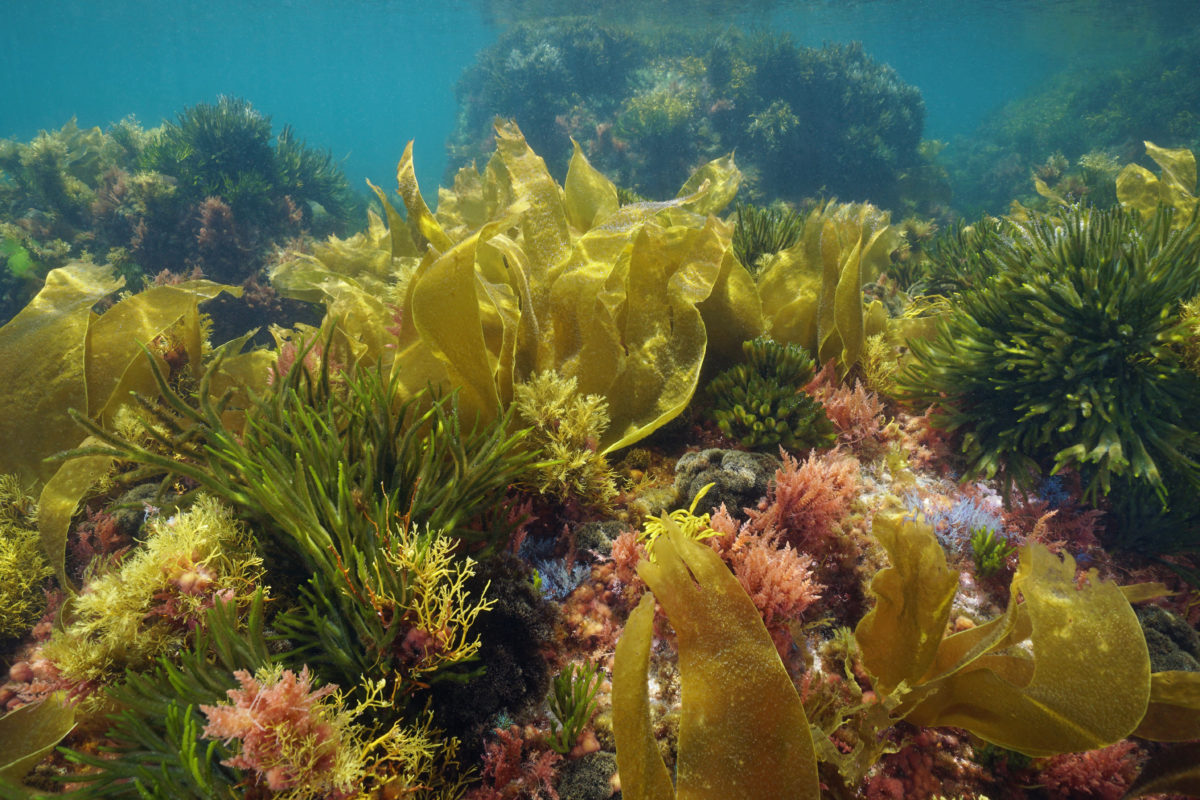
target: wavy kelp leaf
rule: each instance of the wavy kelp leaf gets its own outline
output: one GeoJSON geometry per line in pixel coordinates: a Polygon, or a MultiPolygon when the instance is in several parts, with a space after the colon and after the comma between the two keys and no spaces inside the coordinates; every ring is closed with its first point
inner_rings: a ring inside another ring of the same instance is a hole
{"type": "Polygon", "coordinates": [[[620,205],[615,185],[591,165],[576,141],[572,138],[573,152],[564,186],[565,204],[568,222],[579,234],[588,231],[595,222],[616,212],[620,205]]]}
{"type": "Polygon", "coordinates": [[[1176,746],[1155,754],[1147,761],[1138,777],[1123,797],[1124,800],[1150,795],[1184,795],[1196,797],[1200,796],[1200,741],[1176,746]]]}
{"type": "Polygon", "coordinates": [[[687,210],[700,215],[718,214],[736,197],[743,175],[734,162],[734,155],[731,153],[723,157],[710,161],[694,171],[678,192],[677,197],[687,201],[682,205],[687,210]]]}
{"type": "Polygon", "coordinates": [[[621,676],[621,716],[613,715],[623,791],[647,800],[724,800],[733,796],[745,800],[788,798],[799,800],[820,797],[815,754],[809,728],[798,694],[751,599],[714,551],[684,535],[673,520],[663,515],[664,534],[656,541],[656,562],[642,561],[637,568],[677,633],[682,702],[675,793],[664,783],[661,756],[654,756],[645,691],[647,658],[651,631],[650,602],[645,600],[631,634],[638,638],[621,652],[634,657],[613,670],[621,676]],[[629,759],[622,752],[622,741],[632,749],[629,759]]]}
{"type": "MultiPolygon", "coordinates": [[[[733,253],[732,248],[727,248],[722,258],[720,270],[709,296],[697,305],[703,319],[707,336],[705,362],[708,369],[719,370],[740,362],[744,358],[742,343],[756,338],[764,332],[762,305],[753,277],[733,253]]],[[[732,237],[732,226],[727,226],[727,232],[721,235],[732,237]]]]}
{"type": "Polygon", "coordinates": [[[124,298],[92,322],[86,331],[84,356],[85,372],[86,412],[89,417],[108,420],[120,405],[128,401],[130,390],[149,396],[156,394],[157,387],[143,350],[154,339],[182,321],[183,327],[180,332],[186,343],[194,377],[202,367],[200,363],[201,331],[198,304],[225,292],[240,297],[242,288],[200,279],[175,285],[154,287],[124,298]]]}
{"type": "Polygon", "coordinates": [[[943,549],[929,525],[905,518],[899,513],[877,514],[872,525],[872,534],[887,552],[892,565],[875,574],[869,588],[876,598],[876,604],[860,621],[855,630],[864,665],[876,677],[876,688],[882,694],[890,694],[906,680],[912,685],[931,668],[943,637],[959,581],[959,574],[948,567],[943,549]]]}
{"type": "Polygon", "coordinates": [[[1174,224],[1183,225],[1196,207],[1196,164],[1194,155],[1188,149],[1164,149],[1146,140],[1145,145],[1148,154],[1162,169],[1161,177],[1157,177],[1150,171],[1136,164],[1127,164],[1116,178],[1117,196],[1122,205],[1133,208],[1143,215],[1152,215],[1160,204],[1172,206],[1181,212],[1174,224]]]}
{"type": "Polygon", "coordinates": [[[40,702],[24,706],[0,717],[0,778],[17,783],[75,727],[75,710],[62,693],[57,693],[40,702]]]}
{"type": "Polygon", "coordinates": [[[1150,695],[1149,656],[1141,629],[1131,607],[1114,582],[1101,581],[1093,569],[1081,589],[1076,586],[1074,560],[1068,555],[1061,561],[1042,545],[1034,544],[1023,548],[1011,592],[1012,628],[991,650],[938,681],[907,717],[916,724],[961,726],[992,743],[1033,756],[1097,749],[1132,734],[1145,713],[1150,695]],[[1025,601],[1016,606],[1018,595],[1025,601]]]}
{"type": "Polygon", "coordinates": [[[495,124],[496,155],[493,161],[504,168],[496,170],[498,196],[510,205],[521,203],[523,210],[519,217],[522,244],[530,263],[531,273],[538,280],[552,277],[552,270],[569,254],[571,243],[563,192],[550,174],[543,159],[534,153],[514,122],[497,120],[495,124]]]}
{"type": "MultiPolygon", "coordinates": [[[[62,587],[73,590],[78,589],[65,573],[65,551],[71,521],[82,499],[95,484],[110,471],[114,460],[107,456],[84,456],[63,462],[42,489],[39,500],[37,521],[42,548],[62,587]]],[[[104,444],[99,440],[89,435],[79,446],[84,447],[104,444]]]]}
{"type": "Polygon", "coordinates": [[[801,236],[793,246],[770,257],[759,270],[757,283],[768,334],[778,341],[800,345],[818,357],[822,363],[833,359],[843,373],[860,360],[866,338],[884,330],[886,316],[881,305],[864,306],[863,285],[875,279],[888,264],[891,254],[900,243],[899,233],[889,225],[889,214],[867,204],[829,204],[810,213],[801,236]]]}
{"type": "Polygon", "coordinates": [[[823,288],[821,303],[818,310],[818,355],[820,364],[835,358],[844,372],[857,363],[867,335],[864,322],[863,284],[875,279],[888,264],[891,252],[899,245],[899,233],[889,226],[889,214],[866,204],[840,207],[827,221],[834,223],[832,229],[824,228],[822,237],[832,236],[836,242],[836,256],[831,248],[822,250],[824,257],[836,259],[836,281],[830,298],[828,281],[823,288]]]}
{"type": "Polygon", "coordinates": [[[654,736],[651,718],[647,676],[653,635],[654,595],[646,593],[629,616],[615,650],[612,680],[612,722],[619,772],[622,777],[622,797],[631,800],[668,800],[675,797],[672,781],[654,736]]]}
{"type": "Polygon", "coordinates": [[[384,210],[387,221],[388,240],[390,245],[390,251],[392,259],[404,257],[418,257],[419,253],[404,219],[396,210],[389,201],[385,192],[367,179],[368,186],[376,195],[384,210]]]}
{"type": "Polygon", "coordinates": [[[1137,737],[1158,741],[1186,741],[1200,738],[1200,673],[1181,671],[1152,672],[1149,703],[1145,714],[1134,733],[1137,737]]]}
{"type": "Polygon", "coordinates": [[[485,195],[482,177],[472,164],[461,168],[456,172],[452,189],[439,186],[437,210],[435,216],[448,236],[454,241],[458,241],[484,225],[496,212],[485,195]]]}
{"type": "Polygon", "coordinates": [[[46,479],[56,467],[43,464],[43,458],[76,445],[80,433],[66,412],[71,408],[87,408],[85,339],[89,326],[96,317],[91,306],[124,284],[109,267],[78,261],[48,272],[42,289],[25,308],[0,329],[0,385],[5,386],[0,412],[0,473],[15,473],[24,481],[46,479]]]}
{"type": "Polygon", "coordinates": [[[445,232],[422,198],[416,176],[412,157],[413,141],[407,143],[397,169],[398,190],[408,212],[408,223],[413,241],[418,244],[418,252],[424,249],[423,243],[428,243],[440,252],[446,252],[454,243],[445,232]]]}
{"type": "MultiPolygon", "coordinates": [[[[633,243],[626,280],[626,304],[623,326],[618,319],[622,350],[617,353],[617,371],[604,393],[608,398],[614,441],[605,443],[606,450],[614,450],[641,439],[682,412],[695,392],[706,349],[706,329],[697,304],[707,298],[717,278],[728,241],[722,241],[715,227],[721,223],[714,221],[701,230],[664,229],[650,222],[643,226],[633,243]]],[[[598,383],[581,373],[580,388],[598,383]]],[[[586,373],[594,370],[593,364],[582,362],[586,373]]]]}
{"type": "Polygon", "coordinates": [[[1161,148],[1148,141],[1144,141],[1147,155],[1151,157],[1162,170],[1162,180],[1172,186],[1189,195],[1194,195],[1196,190],[1197,176],[1197,168],[1194,154],[1186,148],[1173,149],[1161,148]]]}

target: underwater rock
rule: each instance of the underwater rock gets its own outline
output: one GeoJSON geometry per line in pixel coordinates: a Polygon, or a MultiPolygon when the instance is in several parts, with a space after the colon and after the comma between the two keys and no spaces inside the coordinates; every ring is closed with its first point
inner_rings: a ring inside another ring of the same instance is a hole
{"type": "Polygon", "coordinates": [[[712,448],[701,451],[688,453],[681,457],[676,466],[676,488],[679,498],[677,507],[688,508],[701,489],[710,483],[714,484],[702,500],[705,507],[719,508],[723,503],[731,515],[739,519],[744,518],[743,508],[756,506],[759,500],[766,496],[768,484],[780,466],[779,460],[768,454],[712,448]]]}
{"type": "Polygon", "coordinates": [[[560,769],[558,783],[556,787],[560,800],[608,800],[614,795],[613,778],[617,770],[616,755],[610,752],[600,751],[567,761],[560,769]]]}

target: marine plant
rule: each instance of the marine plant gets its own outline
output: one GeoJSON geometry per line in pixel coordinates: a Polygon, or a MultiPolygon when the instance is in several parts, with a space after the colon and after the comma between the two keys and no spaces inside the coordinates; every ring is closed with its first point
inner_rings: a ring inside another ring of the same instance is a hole
{"type": "Polygon", "coordinates": [[[547,701],[552,715],[550,741],[551,749],[564,756],[571,751],[591,719],[597,708],[596,696],[604,679],[604,675],[594,663],[582,665],[571,663],[554,678],[552,692],[547,701]]]}
{"type": "Polygon", "coordinates": [[[977,575],[984,578],[990,577],[1003,570],[1010,556],[1015,553],[1017,548],[1009,543],[1002,535],[997,535],[992,529],[984,527],[978,527],[971,532],[970,543],[972,558],[974,562],[977,575]]]}
{"type": "Polygon", "coordinates": [[[36,526],[37,505],[33,498],[27,496],[15,475],[0,475],[0,607],[5,611],[0,617],[0,639],[23,635],[41,613],[46,603],[40,587],[54,571],[48,564],[40,546],[40,539],[36,526]]]}
{"type": "Polygon", "coordinates": [[[661,800],[682,797],[711,800],[736,796],[748,800],[785,797],[807,800],[819,797],[816,753],[800,698],[752,601],[715,552],[681,532],[674,520],[664,515],[658,520],[664,531],[657,541],[657,559],[639,563],[638,572],[650,589],[631,613],[616,649],[613,677],[613,725],[623,796],[661,800]],[[669,774],[652,731],[647,676],[653,634],[655,601],[661,604],[676,633],[683,695],[675,782],[669,774]]]}
{"type": "Polygon", "coordinates": [[[67,679],[77,684],[98,685],[127,668],[144,669],[161,656],[185,646],[216,600],[245,605],[262,576],[262,560],[255,553],[247,531],[233,519],[230,509],[207,497],[200,497],[188,510],[169,516],[160,516],[151,521],[146,541],[128,554],[116,568],[88,579],[86,591],[73,598],[61,628],[56,629],[41,651],[67,679]]]}
{"type": "Polygon", "coordinates": [[[970,289],[980,287],[1001,269],[991,252],[1000,244],[1002,224],[998,218],[983,216],[970,226],[959,223],[936,237],[925,252],[925,257],[916,261],[910,268],[899,274],[894,270],[889,270],[889,275],[899,275],[904,290],[914,295],[937,295],[952,297],[970,289]]]}
{"type": "Polygon", "coordinates": [[[320,203],[339,232],[354,206],[346,179],[334,165],[329,154],[311,150],[286,126],[274,141],[271,120],[243,99],[223,96],[214,104],[202,103],[183,109],[174,120],[167,121],[151,138],[140,156],[142,167],[170,176],[178,182],[181,201],[197,205],[212,197],[220,198],[231,210],[242,235],[271,238],[285,227],[289,214],[300,213],[309,227],[315,219],[310,202],[320,203]]]}
{"type": "Polygon", "coordinates": [[[496,153],[482,173],[467,167],[455,177],[455,192],[443,191],[434,215],[418,191],[410,146],[398,166],[399,191],[407,210],[407,220],[387,205],[387,235],[376,240],[394,276],[346,275],[335,265],[302,258],[278,266],[271,279],[281,293],[323,302],[351,337],[364,343],[364,357],[393,365],[402,394],[408,397],[427,386],[460,387],[459,401],[465,413],[489,420],[512,405],[514,386],[548,369],[576,382],[578,393],[605,398],[611,423],[598,442],[599,452],[610,452],[645,437],[684,410],[694,394],[705,359],[728,359],[741,341],[762,331],[750,277],[729,253],[729,226],[712,216],[733,198],[740,174],[729,157],[698,168],[674,200],[618,206],[615,185],[592,168],[577,147],[563,187],[558,185],[513,123],[496,122],[496,153]],[[405,322],[394,340],[381,335],[398,315],[405,322]],[[381,301],[382,293],[403,298],[397,308],[381,301]]]}
{"type": "Polygon", "coordinates": [[[1034,213],[1027,222],[1008,220],[993,253],[1001,273],[985,285],[959,295],[952,313],[939,321],[935,339],[910,341],[914,360],[898,379],[904,397],[918,407],[933,406],[933,418],[938,426],[963,433],[968,478],[1000,476],[1005,485],[1026,484],[1044,468],[1081,470],[1087,498],[1097,499],[1123,480],[1148,485],[1166,502],[1166,475],[1173,474],[1192,484],[1200,480],[1200,436],[1191,422],[1197,418],[1197,378],[1186,368],[1177,346],[1180,340],[1179,304],[1200,291],[1195,265],[1200,257],[1200,242],[1194,221],[1182,230],[1174,230],[1175,214],[1166,209],[1141,222],[1130,211],[1072,209],[1060,221],[1034,213]]]}
{"type": "Polygon", "coordinates": [[[219,360],[203,374],[194,404],[177,394],[154,368],[165,409],[144,404],[166,431],[155,435],[171,455],[119,437],[77,416],[99,442],[76,451],[75,455],[117,457],[143,466],[129,475],[131,481],[163,474],[165,484],[183,477],[233,505],[242,516],[259,524],[275,571],[298,562],[310,577],[299,588],[299,606],[274,620],[312,660],[346,683],[355,683],[362,675],[411,681],[472,657],[478,645],[469,632],[473,622],[491,603],[466,591],[463,585],[473,572],[473,561],[452,555],[460,542],[483,554],[501,547],[508,530],[488,524],[484,516],[534,456],[518,450],[524,432],[506,434],[504,419],[463,429],[455,397],[437,398],[420,407],[421,396],[397,403],[396,383],[369,366],[334,376],[328,336],[316,374],[298,366],[283,374],[272,388],[245,408],[244,427],[231,428],[225,420],[230,394],[214,400],[209,383],[219,374],[219,360]]]}
{"type": "Polygon", "coordinates": [[[617,493],[616,476],[604,456],[598,452],[598,444],[609,423],[606,400],[597,395],[582,396],[576,389],[576,379],[563,379],[551,370],[538,374],[514,387],[514,406],[521,421],[529,425],[529,444],[539,449],[544,460],[533,467],[537,491],[563,501],[574,498],[590,506],[605,507],[617,493]]]}
{"type": "Polygon", "coordinates": [[[815,373],[813,358],[801,347],[793,344],[784,345],[764,336],[742,343],[746,361],[719,373],[705,389],[713,404],[710,413],[723,433],[748,448],[773,448],[780,445],[790,450],[806,450],[811,448],[832,446],[838,437],[821,404],[802,389],[813,377],[815,373]]]}
{"type": "Polygon", "coordinates": [[[739,202],[736,207],[736,220],[732,241],[735,256],[752,274],[756,272],[761,258],[787,249],[794,245],[801,235],[806,217],[786,206],[771,206],[763,208],[739,202]]]}
{"type": "Polygon", "coordinates": [[[863,288],[884,270],[901,241],[899,231],[891,225],[889,214],[869,204],[841,204],[831,201],[808,214],[799,240],[791,247],[761,261],[755,280],[761,300],[766,333],[778,342],[802,346],[822,365],[833,359],[841,376],[861,362],[867,337],[886,331],[888,315],[880,300],[865,301],[863,288]]]}

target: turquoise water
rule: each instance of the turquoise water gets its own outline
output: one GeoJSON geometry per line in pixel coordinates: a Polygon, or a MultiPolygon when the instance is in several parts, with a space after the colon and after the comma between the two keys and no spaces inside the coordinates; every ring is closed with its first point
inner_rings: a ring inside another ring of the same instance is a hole
{"type": "MultiPolygon", "coordinates": [[[[310,144],[329,149],[341,162],[355,187],[366,177],[390,187],[395,163],[406,140],[416,139],[418,178],[430,188],[442,178],[446,163],[444,146],[456,118],[455,82],[481,49],[494,42],[506,20],[535,17],[546,8],[513,12],[511,4],[375,0],[256,0],[252,2],[157,2],[150,0],[91,2],[7,0],[0,32],[0,136],[26,141],[40,129],[57,128],[74,115],[82,126],[105,125],[132,114],[148,127],[188,106],[227,94],[246,98],[278,125],[289,124],[310,144]]],[[[861,40],[868,54],[894,67],[902,79],[919,87],[926,103],[926,138],[949,138],[968,134],[986,117],[1067,67],[1121,64],[1173,35],[1197,30],[1200,4],[1192,2],[935,2],[709,3],[697,11],[677,3],[641,4],[652,25],[730,25],[790,32],[800,45],[861,40]]],[[[627,7],[610,10],[611,18],[626,19],[627,7]]]]}

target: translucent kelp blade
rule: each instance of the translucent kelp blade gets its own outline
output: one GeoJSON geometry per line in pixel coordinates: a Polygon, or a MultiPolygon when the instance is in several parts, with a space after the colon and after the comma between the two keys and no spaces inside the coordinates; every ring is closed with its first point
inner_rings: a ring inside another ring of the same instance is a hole
{"type": "Polygon", "coordinates": [[[887,551],[891,564],[872,578],[870,589],[876,600],[875,606],[858,623],[855,632],[864,664],[876,679],[876,689],[882,694],[891,694],[903,681],[913,687],[932,667],[944,633],[959,580],[959,574],[947,566],[944,552],[930,526],[894,514],[876,514],[871,533],[887,551]]]}
{"type": "Polygon", "coordinates": [[[573,152],[564,186],[565,204],[568,222],[580,235],[590,229],[597,220],[604,219],[617,211],[619,204],[616,188],[612,182],[592,166],[576,141],[572,138],[573,152]]]}
{"type": "Polygon", "coordinates": [[[75,707],[68,703],[62,693],[57,693],[37,703],[27,705],[0,717],[0,779],[17,783],[75,727],[75,707]]]}
{"type": "MultiPolygon", "coordinates": [[[[1150,694],[1149,656],[1142,631],[1130,605],[1114,582],[1102,581],[1092,570],[1085,585],[1077,589],[1074,560],[1068,556],[1061,561],[1040,544],[1023,548],[1019,568],[1013,580],[1010,607],[1020,596],[1025,601],[1017,607],[1013,631],[1028,630],[1033,662],[1031,677],[1024,666],[1005,675],[1008,666],[1030,659],[1025,647],[992,654],[994,669],[986,668],[990,660],[982,660],[937,681],[934,690],[908,714],[908,720],[921,725],[962,727],[995,744],[1033,756],[1088,750],[1106,746],[1131,734],[1145,714],[1150,694]]],[[[1009,635],[997,644],[1008,647],[1015,637],[1009,635]]]]}
{"type": "MultiPolygon", "coordinates": [[[[602,392],[608,399],[612,422],[609,439],[602,443],[606,451],[618,449],[641,439],[681,413],[694,395],[706,349],[707,335],[697,304],[707,298],[720,272],[720,265],[729,242],[722,240],[712,223],[701,229],[664,228],[648,221],[635,238],[625,278],[625,312],[614,321],[620,334],[620,349],[610,355],[617,368],[602,392]]],[[[601,380],[601,375],[580,375],[580,391],[588,391],[601,380]]],[[[580,368],[590,373],[596,367],[581,359],[580,368]]]]}
{"type": "Polygon", "coordinates": [[[1146,713],[1134,733],[1137,737],[1158,741],[1184,741],[1200,739],[1200,673],[1183,671],[1167,671],[1152,673],[1149,704],[1146,713]]]}
{"type": "Polygon", "coordinates": [[[709,548],[685,536],[668,516],[661,518],[666,532],[656,543],[656,562],[640,562],[638,569],[677,632],[682,704],[678,748],[676,797],[680,800],[763,800],[819,798],[817,767],[809,726],[795,688],[751,599],[720,558],[709,548]]]}
{"type": "Polygon", "coordinates": [[[111,268],[86,262],[75,262],[48,272],[42,289],[25,308],[0,329],[0,384],[5,387],[0,413],[0,473],[15,473],[24,481],[47,479],[56,467],[43,464],[44,458],[74,446],[80,438],[80,431],[67,414],[68,408],[85,409],[87,405],[85,378],[85,335],[95,316],[90,306],[123,286],[123,279],[114,278],[111,268]]]}
{"type": "Polygon", "coordinates": [[[724,210],[737,194],[743,175],[734,162],[734,157],[732,153],[704,164],[693,172],[677,194],[677,199],[695,195],[682,205],[687,210],[700,215],[715,215],[724,210]]]}
{"type": "Polygon", "coordinates": [[[397,169],[398,191],[406,207],[408,223],[412,239],[416,243],[418,252],[422,252],[426,244],[430,245],[440,252],[446,251],[454,244],[429,209],[422,197],[416,177],[412,153],[414,142],[410,140],[406,146],[397,169]]]}
{"type": "Polygon", "coordinates": [[[630,614],[616,648],[613,673],[612,711],[614,736],[616,741],[618,768],[622,784],[622,797],[628,800],[670,800],[675,796],[672,782],[652,732],[647,677],[653,635],[654,595],[646,594],[630,614]]]}
{"type": "Polygon", "coordinates": [[[86,411],[89,417],[108,419],[121,404],[128,402],[129,392],[135,391],[148,396],[157,394],[157,387],[143,348],[182,320],[180,332],[188,350],[193,377],[203,368],[199,361],[201,336],[198,304],[225,291],[240,297],[242,289],[201,279],[175,285],[153,287],[122,299],[102,315],[94,319],[85,336],[84,366],[87,398],[86,411]]]}
{"type": "Polygon", "coordinates": [[[1118,199],[1123,206],[1134,209],[1144,216],[1152,215],[1160,204],[1172,206],[1180,212],[1173,223],[1177,226],[1183,225],[1195,209],[1198,201],[1195,194],[1196,186],[1196,165],[1194,156],[1188,149],[1162,149],[1147,140],[1145,144],[1148,155],[1162,168],[1161,178],[1137,164],[1127,164],[1116,177],[1116,188],[1118,199]]]}
{"type": "MultiPolygon", "coordinates": [[[[78,589],[65,573],[65,560],[66,544],[71,521],[81,500],[98,481],[112,469],[113,459],[107,456],[85,456],[64,461],[43,488],[39,498],[38,525],[41,544],[48,561],[54,569],[60,585],[69,590],[78,589]]],[[[93,437],[87,437],[79,446],[84,447],[102,445],[101,441],[93,437]]]]}

